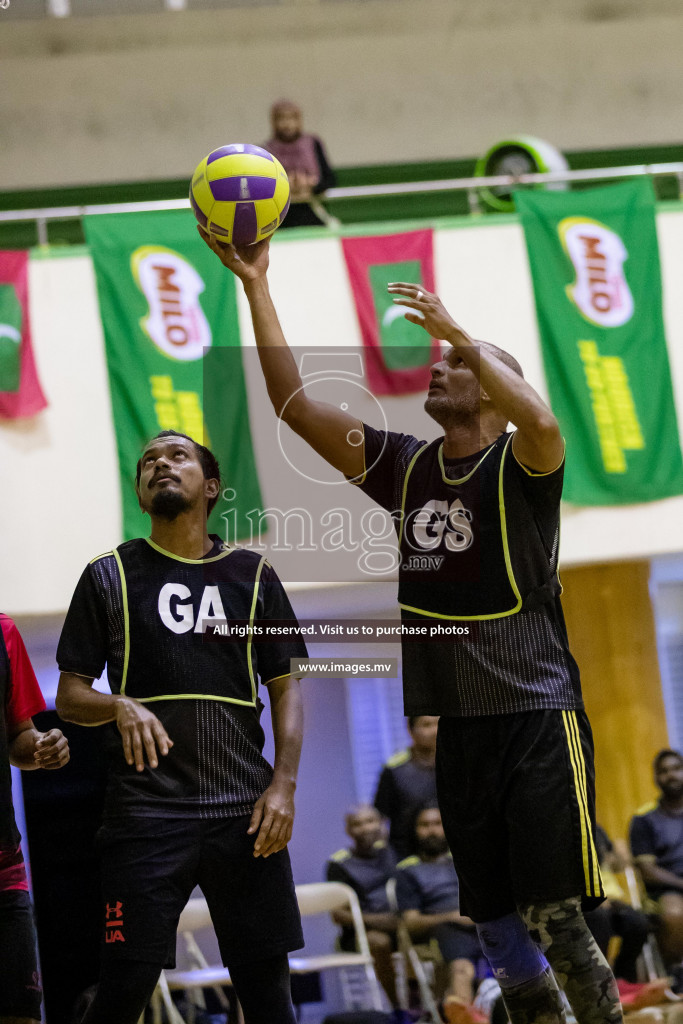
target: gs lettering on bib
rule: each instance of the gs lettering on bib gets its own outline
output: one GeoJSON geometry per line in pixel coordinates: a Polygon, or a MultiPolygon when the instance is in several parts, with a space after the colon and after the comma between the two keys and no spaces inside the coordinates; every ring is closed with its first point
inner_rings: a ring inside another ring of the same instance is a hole
{"type": "MultiPolygon", "coordinates": [[[[508,537],[508,516],[529,517],[529,511],[505,484],[505,460],[514,457],[510,451],[512,435],[504,434],[482,454],[472,466],[456,470],[444,465],[441,440],[424,445],[415,455],[408,467],[404,481],[399,533],[400,560],[399,577],[399,604],[407,611],[442,618],[477,620],[504,617],[519,612],[533,596],[546,600],[560,588],[547,580],[554,573],[550,569],[543,578],[531,579],[523,572],[516,571],[508,537]]],[[[548,561],[539,550],[539,564],[548,561]]],[[[533,539],[536,535],[532,528],[527,535],[533,539]]]]}

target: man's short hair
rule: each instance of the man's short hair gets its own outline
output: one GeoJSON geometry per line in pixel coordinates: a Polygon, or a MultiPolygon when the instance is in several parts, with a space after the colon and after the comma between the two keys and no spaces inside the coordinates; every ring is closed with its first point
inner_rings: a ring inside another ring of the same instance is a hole
{"type": "MultiPolygon", "coordinates": [[[[220,467],[218,461],[209,448],[201,444],[186,434],[169,429],[161,431],[146,442],[145,449],[152,443],[158,439],[169,437],[181,437],[190,441],[194,447],[203,470],[204,479],[217,479],[219,483],[219,493],[208,501],[207,515],[209,515],[217,503],[221,485],[220,467]]],[[[142,457],[137,461],[136,472],[136,489],[139,490],[139,486],[142,467],[142,457]]]]}
{"type": "Polygon", "coordinates": [[[374,805],[367,803],[361,803],[350,806],[347,810],[344,817],[345,826],[348,826],[351,820],[356,817],[359,813],[366,811],[371,811],[376,816],[378,820],[382,821],[382,814],[374,805]]]}
{"type": "Polygon", "coordinates": [[[672,757],[676,758],[679,762],[683,763],[683,754],[673,749],[663,749],[656,754],[653,763],[653,768],[656,773],[660,770],[661,762],[667,758],[672,757]]]}
{"type": "Polygon", "coordinates": [[[524,378],[524,374],[521,365],[515,357],[505,350],[489,342],[480,342],[479,344],[489,350],[498,360],[502,362],[522,378],[524,378]]]}
{"type": "Polygon", "coordinates": [[[441,813],[439,805],[437,800],[433,798],[426,800],[417,807],[413,819],[413,833],[415,833],[417,827],[417,823],[420,816],[424,811],[437,810],[441,813]]]}

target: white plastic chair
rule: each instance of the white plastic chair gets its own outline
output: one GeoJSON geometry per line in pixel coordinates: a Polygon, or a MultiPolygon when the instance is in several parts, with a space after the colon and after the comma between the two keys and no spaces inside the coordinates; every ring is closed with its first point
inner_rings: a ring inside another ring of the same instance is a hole
{"type": "MultiPolygon", "coordinates": [[[[180,916],[178,928],[178,937],[184,944],[190,967],[186,969],[171,969],[162,971],[152,1002],[155,1024],[160,1017],[160,1002],[165,1006],[169,1024],[193,1024],[197,1008],[206,1008],[202,990],[209,988],[213,990],[222,1009],[227,1013],[229,1009],[229,1001],[224,990],[231,982],[228,970],[221,965],[209,965],[195,938],[195,932],[213,927],[207,903],[203,896],[189,901],[180,916]],[[188,1010],[186,1020],[180,1013],[171,996],[173,990],[185,990],[188,1010]]],[[[243,1015],[238,1003],[237,1018],[239,1024],[243,1024],[243,1015]]]]}
{"type": "Polygon", "coordinates": [[[296,885],[296,893],[300,912],[303,917],[325,914],[341,909],[350,909],[354,928],[357,952],[335,952],[305,956],[293,956],[289,957],[290,973],[300,975],[333,969],[342,971],[342,988],[346,1009],[367,1009],[383,1010],[384,1006],[381,989],[377,978],[357,895],[350,886],[338,881],[296,885]],[[350,998],[347,974],[352,969],[361,970],[364,975],[365,985],[370,995],[370,1006],[349,1006],[350,998]]]}
{"type": "Polygon", "coordinates": [[[421,998],[426,1017],[432,1024],[440,1024],[442,1018],[423,962],[413,942],[399,909],[396,892],[396,878],[390,878],[386,884],[387,901],[391,910],[397,917],[397,933],[399,952],[408,959],[419,988],[421,998]]]}

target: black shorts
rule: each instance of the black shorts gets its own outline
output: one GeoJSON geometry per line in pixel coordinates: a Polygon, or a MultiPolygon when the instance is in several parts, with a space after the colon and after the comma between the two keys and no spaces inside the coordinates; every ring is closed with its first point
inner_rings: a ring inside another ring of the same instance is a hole
{"type": "Polygon", "coordinates": [[[102,858],[103,931],[103,956],[151,962],[168,967],[175,967],[175,946],[178,918],[196,885],[200,886],[209,907],[224,966],[256,961],[303,947],[303,937],[288,852],[283,850],[266,858],[252,856],[256,835],[248,835],[249,816],[208,820],[136,818],[104,823],[97,836],[102,858]]]}
{"type": "Polygon", "coordinates": [[[2,965],[0,971],[0,1017],[28,1018],[40,1021],[42,992],[38,971],[36,939],[32,907],[28,891],[11,889],[0,892],[0,948],[2,965]]]}
{"type": "Polygon", "coordinates": [[[528,903],[558,900],[580,895],[586,911],[600,904],[604,898],[595,845],[595,796],[592,733],[584,711],[541,710],[515,714],[464,718],[441,717],[438,730],[436,765],[437,790],[445,830],[460,882],[460,911],[480,923],[501,917],[528,903]]]}

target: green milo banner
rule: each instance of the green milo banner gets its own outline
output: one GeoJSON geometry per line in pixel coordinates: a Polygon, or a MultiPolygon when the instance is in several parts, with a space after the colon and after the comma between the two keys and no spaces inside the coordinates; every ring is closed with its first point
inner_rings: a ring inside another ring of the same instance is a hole
{"type": "Polygon", "coordinates": [[[147,535],[149,520],[140,512],[134,487],[136,464],[145,441],[163,429],[174,429],[210,447],[220,462],[224,489],[209,522],[209,529],[230,542],[250,533],[246,512],[262,506],[252,447],[237,312],[234,279],[198,237],[194,218],[185,210],[85,217],[86,236],[94,263],[105,342],[121,480],[124,539],[147,535]]]}
{"type": "Polygon", "coordinates": [[[615,505],[651,501],[683,493],[683,467],[662,314],[662,294],[653,191],[649,180],[639,180],[575,193],[517,192],[515,201],[522,220],[531,269],[544,364],[552,407],[567,442],[564,498],[579,505],[615,505]]]}

